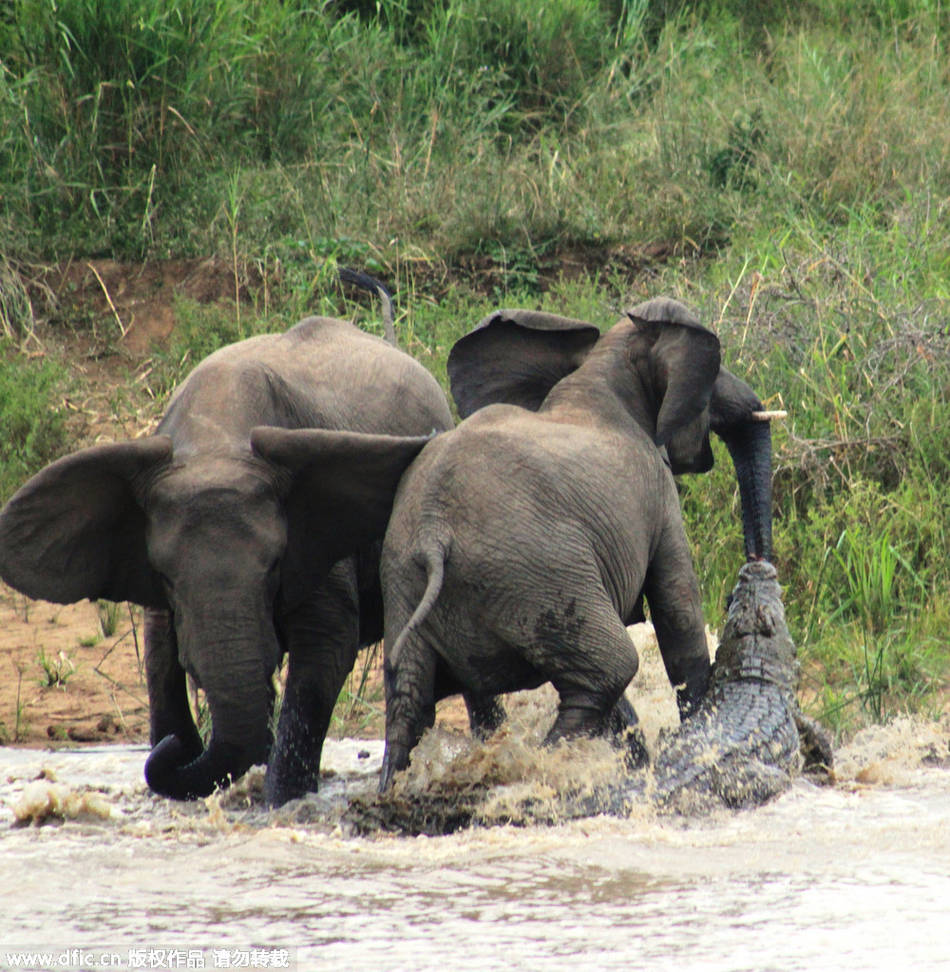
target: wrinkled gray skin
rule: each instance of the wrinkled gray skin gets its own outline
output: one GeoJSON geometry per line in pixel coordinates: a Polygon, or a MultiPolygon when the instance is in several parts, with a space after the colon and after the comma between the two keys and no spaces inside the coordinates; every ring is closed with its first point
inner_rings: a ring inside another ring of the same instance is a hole
{"type": "Polygon", "coordinates": [[[152,751],[146,765],[147,782],[156,793],[180,799],[200,797],[269,757],[265,796],[274,806],[316,788],[322,745],[335,700],[360,646],[379,640],[383,630],[377,555],[398,477],[431,434],[453,425],[445,395],[427,371],[405,353],[341,320],[311,316],[283,334],[257,337],[219,350],[197,366],[173,396],[155,436],[80,450],[50,465],[25,484],[0,513],[0,577],[29,596],[66,603],[89,597],[134,602],[146,606],[146,659],[152,751]],[[186,698],[186,671],[205,690],[214,728],[208,747],[203,750],[186,698]],[[274,671],[285,651],[289,656],[288,678],[274,748],[270,753],[274,671]]]}
{"type": "MultiPolygon", "coordinates": [[[[633,806],[648,800],[661,810],[697,815],[722,806],[734,809],[757,807],[787,790],[804,765],[828,773],[834,764],[831,743],[824,731],[801,714],[796,697],[799,669],[795,647],[788,631],[775,568],[764,560],[744,564],[734,589],[709,688],[696,713],[673,732],[660,739],[651,774],[632,773],[591,792],[562,794],[556,805],[527,801],[511,822],[553,822],[599,814],[627,815],[633,806]]],[[[485,791],[452,789],[450,779],[421,794],[384,795],[375,801],[354,802],[344,817],[361,834],[383,830],[411,834],[443,834],[477,822],[485,791]]]]}
{"type": "MultiPolygon", "coordinates": [[[[721,367],[719,341],[679,303],[659,298],[638,306],[602,337],[590,324],[527,311],[499,311],[454,345],[449,362],[452,391],[465,421],[427,445],[401,481],[385,541],[381,566],[385,605],[386,750],[380,788],[386,789],[433,718],[435,701],[454,692],[467,691],[473,725],[489,728],[500,718],[493,696],[552,682],[560,696],[558,716],[547,738],[614,731],[637,718],[622,696],[639,663],[625,626],[643,618],[642,598],[646,596],[669,679],[677,689],[681,715],[692,713],[706,691],[710,672],[699,591],[683,529],[673,473],[706,471],[712,466],[709,427],[724,438],[734,459],[742,499],[746,549],[750,559],[770,556],[770,428],[751,416],[762,404],[747,385],[721,367]]],[[[632,733],[634,760],[645,758],[639,734],[632,733]]]]}
{"type": "MultiPolygon", "coordinates": [[[[799,671],[796,648],[788,630],[776,570],[769,562],[760,561],[744,564],[730,599],[727,620],[717,652],[710,686],[695,716],[660,742],[655,762],[651,798],[663,807],[692,812],[719,805],[740,809],[760,805],[787,789],[805,761],[831,768],[833,759],[830,742],[822,730],[803,716],[797,702],[799,671]]],[[[613,793],[608,804],[615,812],[624,799],[633,799],[639,787],[634,783],[613,793]]]]}

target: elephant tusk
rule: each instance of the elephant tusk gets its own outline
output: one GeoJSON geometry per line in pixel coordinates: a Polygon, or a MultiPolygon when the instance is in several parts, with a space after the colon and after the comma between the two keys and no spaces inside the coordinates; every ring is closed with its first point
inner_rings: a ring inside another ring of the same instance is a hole
{"type": "Polygon", "coordinates": [[[755,411],[751,413],[751,418],[756,421],[761,421],[782,420],[786,418],[788,414],[786,410],[768,410],[764,411],[755,411]]]}

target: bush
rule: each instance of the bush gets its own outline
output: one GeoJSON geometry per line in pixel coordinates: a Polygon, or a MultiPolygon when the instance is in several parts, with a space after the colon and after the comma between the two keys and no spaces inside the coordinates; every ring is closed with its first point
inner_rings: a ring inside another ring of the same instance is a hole
{"type": "Polygon", "coordinates": [[[504,0],[451,0],[432,14],[427,30],[427,47],[437,72],[452,83],[457,79],[484,78],[483,84],[497,91],[498,100],[508,100],[515,110],[506,120],[505,129],[514,132],[526,124],[533,128],[567,119],[578,108],[610,53],[608,16],[595,0],[525,0],[516,4],[504,0]]]}
{"type": "Polygon", "coordinates": [[[46,359],[28,359],[16,354],[8,343],[0,344],[0,500],[4,501],[31,475],[67,451],[68,443],[62,400],[65,377],[63,370],[53,361],[46,359]]]}
{"type": "Polygon", "coordinates": [[[315,7],[272,0],[189,0],[171,5],[158,0],[15,0],[14,17],[0,28],[0,43],[6,55],[0,80],[0,181],[19,187],[7,205],[16,205],[32,240],[59,249],[86,233],[85,252],[140,257],[153,242],[153,223],[165,205],[221,155],[236,161],[298,158],[316,142],[313,124],[320,125],[339,93],[337,65],[332,62],[339,48],[354,41],[355,18],[334,20],[326,2],[315,7]]]}

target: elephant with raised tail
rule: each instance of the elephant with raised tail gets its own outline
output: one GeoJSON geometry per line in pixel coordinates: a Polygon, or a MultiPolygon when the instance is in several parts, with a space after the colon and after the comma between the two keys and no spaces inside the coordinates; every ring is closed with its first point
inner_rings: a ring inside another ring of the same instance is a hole
{"type": "Polygon", "coordinates": [[[591,324],[527,311],[497,311],[454,345],[448,362],[453,394],[464,422],[428,443],[401,480],[383,547],[381,569],[385,606],[386,753],[380,787],[386,789],[433,718],[436,700],[462,690],[476,700],[487,724],[497,717],[491,697],[552,681],[560,696],[558,716],[547,738],[612,731],[637,719],[622,695],[639,662],[625,626],[643,617],[643,597],[648,601],[664,662],[684,717],[694,711],[706,691],[710,670],[699,591],[682,522],[673,473],[708,471],[713,461],[708,435],[710,428],[727,442],[739,479],[747,557],[769,559],[771,552],[770,429],[758,416],[763,404],[745,383],[720,366],[720,342],[681,303],[658,298],[633,308],[603,336],[591,324]]]}
{"type": "Polygon", "coordinates": [[[265,793],[272,806],[316,789],[322,745],[338,694],[361,646],[380,640],[382,611],[378,574],[379,548],[399,475],[431,435],[453,425],[445,395],[426,369],[402,351],[342,320],[311,316],[282,334],[260,336],[223,348],[200,362],[174,394],[154,436],[83,449],[54,462],[28,481],[0,511],[0,578],[31,597],[66,603],[86,598],[133,601],[146,607],[146,662],[152,751],[146,763],[146,779],[154,792],[178,799],[200,798],[257,763],[268,762],[265,793]],[[186,672],[204,689],[213,721],[210,742],[204,748],[188,708],[186,672]],[[270,725],[274,697],[273,676],[283,654],[289,655],[286,686],[273,748],[270,725]]]}

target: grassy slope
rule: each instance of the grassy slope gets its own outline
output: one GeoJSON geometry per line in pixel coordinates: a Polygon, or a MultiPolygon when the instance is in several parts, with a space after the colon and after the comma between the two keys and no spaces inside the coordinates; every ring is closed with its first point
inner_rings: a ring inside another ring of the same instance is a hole
{"type": "MultiPolygon", "coordinates": [[[[805,663],[805,700],[813,711],[847,728],[906,709],[945,706],[948,670],[950,414],[950,75],[946,12],[929,0],[795,5],[717,4],[555,2],[450,2],[417,19],[386,3],[382,20],[356,16],[360,4],[184,3],[76,0],[20,0],[0,28],[8,55],[0,83],[0,304],[14,373],[32,373],[33,362],[15,354],[28,322],[19,285],[26,262],[99,255],[130,259],[215,253],[258,274],[256,313],[181,307],[178,346],[155,362],[169,388],[187,343],[205,346],[284,324],[307,311],[339,311],[334,269],[338,261],[367,266],[399,288],[402,342],[444,380],[444,358],[453,340],[498,303],[542,307],[609,325],[626,302],[665,292],[686,302],[720,334],[726,363],[791,416],[776,432],[776,559],[787,588],[788,614],[805,663]],[[585,253],[589,272],[559,278],[549,270],[564,252],[585,253]],[[664,255],[634,271],[615,255],[643,248],[664,255]],[[471,266],[491,266],[490,284],[474,286],[471,266]]],[[[714,474],[682,481],[683,501],[711,622],[717,624],[742,551],[729,458],[719,449],[714,474]]],[[[67,443],[45,428],[2,461],[11,482],[67,443]]],[[[12,399],[42,393],[11,386],[12,399]]]]}

